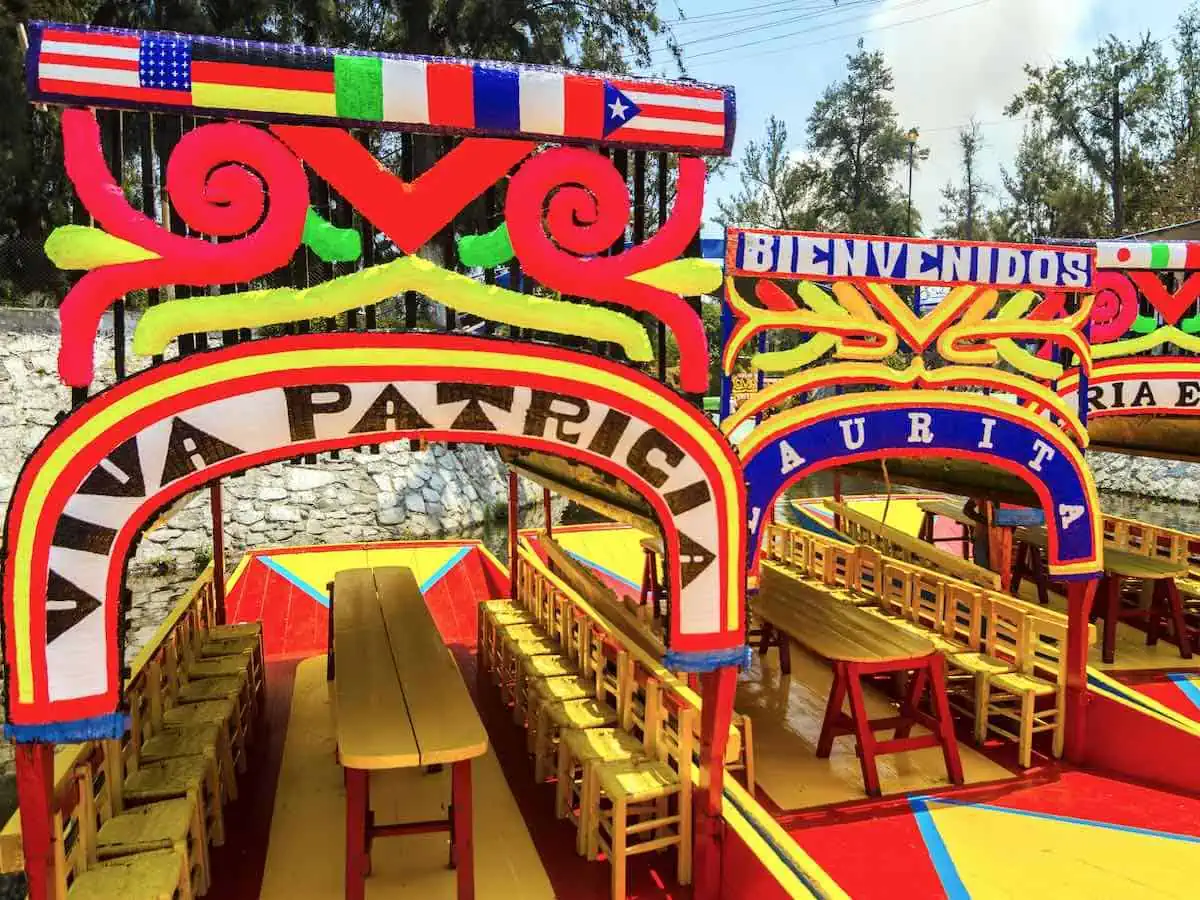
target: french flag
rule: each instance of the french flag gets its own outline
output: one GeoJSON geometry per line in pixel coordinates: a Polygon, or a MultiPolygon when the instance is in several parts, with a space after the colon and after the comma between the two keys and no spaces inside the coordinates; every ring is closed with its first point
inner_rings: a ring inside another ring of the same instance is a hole
{"type": "MultiPolygon", "coordinates": [[[[701,148],[722,148],[725,143],[726,107],[723,92],[698,86],[632,81],[614,82],[591,76],[548,70],[477,64],[471,66],[470,104],[474,127],[490,130],[598,140],[607,139],[633,145],[649,145],[686,143],[701,148]]],[[[459,93],[459,103],[465,108],[467,97],[459,93]]],[[[435,88],[430,82],[431,107],[435,88]]]]}

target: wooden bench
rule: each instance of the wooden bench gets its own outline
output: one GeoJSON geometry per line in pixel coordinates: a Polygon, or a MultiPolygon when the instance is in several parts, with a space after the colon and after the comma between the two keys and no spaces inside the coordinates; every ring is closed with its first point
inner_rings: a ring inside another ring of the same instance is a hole
{"type": "Polygon", "coordinates": [[[782,649],[789,638],[834,665],[834,681],[817,747],[817,757],[828,758],[837,735],[855,734],[866,791],[871,797],[881,794],[875,759],[880,755],[941,746],[950,780],[962,785],[963,777],[945,688],[944,661],[931,642],[871,615],[798,580],[776,564],[763,561],[758,592],[750,604],[754,614],[770,624],[782,649]],[[863,675],[905,673],[911,676],[897,716],[871,720],[867,712],[861,682],[863,675]],[[931,692],[932,716],[918,709],[927,686],[931,692]],[[931,731],[929,735],[911,737],[911,726],[918,723],[931,731]],[[895,728],[895,737],[878,741],[875,731],[895,728]],[[848,716],[841,709],[848,695],[851,712],[848,716]]]}
{"type": "MultiPolygon", "coordinates": [[[[1187,577],[1188,571],[1186,562],[1104,548],[1104,571],[1096,612],[1105,618],[1101,657],[1107,664],[1115,661],[1116,625],[1122,620],[1139,619],[1146,622],[1147,645],[1156,644],[1163,621],[1169,619],[1173,624],[1181,658],[1191,659],[1192,634],[1185,621],[1183,603],[1175,579],[1187,577]],[[1149,608],[1124,611],[1121,608],[1122,584],[1130,578],[1151,586],[1149,608]]],[[[1017,528],[1014,537],[1018,543],[1026,545],[1037,555],[1048,546],[1048,535],[1044,527],[1017,528]]]]}
{"type": "Polygon", "coordinates": [[[886,555],[905,561],[917,563],[923,566],[996,591],[1001,587],[1000,575],[885,524],[865,514],[851,509],[844,504],[827,501],[825,505],[841,517],[847,534],[856,542],[874,547],[886,555]]]}
{"type": "Polygon", "coordinates": [[[457,666],[442,639],[411,571],[405,567],[344,570],[336,574],[331,605],[334,626],[329,668],[333,678],[338,759],[346,771],[347,813],[345,894],[348,900],[363,900],[366,878],[370,873],[370,849],[373,838],[449,830],[451,837],[451,863],[457,867],[457,897],[461,900],[474,897],[471,760],[487,752],[487,736],[457,666]],[[453,765],[450,813],[446,820],[376,825],[369,811],[369,772],[444,764],[453,765]]]}

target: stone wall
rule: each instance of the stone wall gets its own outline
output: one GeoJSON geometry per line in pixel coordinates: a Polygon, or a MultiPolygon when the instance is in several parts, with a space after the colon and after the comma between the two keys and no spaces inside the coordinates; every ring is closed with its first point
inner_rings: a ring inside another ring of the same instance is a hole
{"type": "Polygon", "coordinates": [[[1200,464],[1098,451],[1088,451],[1086,457],[1098,488],[1102,490],[1191,504],[1200,503],[1200,464]]]}
{"type": "MultiPolygon", "coordinates": [[[[477,445],[434,446],[413,453],[406,441],[382,445],[378,452],[346,450],[335,460],[324,454],[316,464],[276,463],[224,481],[226,549],[233,560],[251,546],[343,542],[425,537],[463,533],[490,517],[503,516],[507,495],[506,472],[495,452],[477,445]]],[[[55,312],[46,310],[0,309],[0,506],[6,506],[22,463],[55,421],[57,413],[70,408],[70,393],[57,379],[58,326],[55,312]]],[[[201,490],[164,524],[148,532],[131,565],[131,574],[181,567],[187,569],[211,556],[209,493],[201,490]]],[[[106,320],[96,344],[97,386],[110,385],[114,379],[112,322],[106,320]]],[[[540,499],[539,488],[522,481],[523,505],[540,499]]],[[[145,364],[126,347],[131,370],[145,364]]]]}

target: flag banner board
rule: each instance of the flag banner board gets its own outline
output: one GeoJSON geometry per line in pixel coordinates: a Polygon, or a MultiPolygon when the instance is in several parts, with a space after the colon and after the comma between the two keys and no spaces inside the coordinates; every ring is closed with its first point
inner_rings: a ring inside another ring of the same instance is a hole
{"type": "Polygon", "coordinates": [[[469,136],[524,137],[634,149],[640,147],[702,155],[730,155],[734,136],[734,94],[732,88],[697,83],[617,76],[532,65],[378,53],[177,34],[37,22],[28,25],[29,49],[25,59],[28,96],[34,102],[132,109],[153,109],[268,121],[303,120],[469,136]]]}

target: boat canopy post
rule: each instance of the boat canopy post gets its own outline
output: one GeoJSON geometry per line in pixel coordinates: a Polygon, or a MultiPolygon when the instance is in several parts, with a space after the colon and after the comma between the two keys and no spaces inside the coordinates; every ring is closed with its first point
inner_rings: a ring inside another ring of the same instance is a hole
{"type": "Polygon", "coordinates": [[[54,743],[15,743],[15,764],[24,862],[29,900],[52,900],[55,895],[54,886],[53,812],[54,802],[54,743]]]}
{"type": "Polygon", "coordinates": [[[517,541],[519,506],[518,498],[519,494],[519,477],[515,471],[510,468],[508,478],[508,537],[510,588],[510,597],[516,599],[516,584],[518,557],[517,541]]]}
{"type": "Polygon", "coordinates": [[[1068,626],[1066,656],[1067,671],[1065,741],[1064,753],[1067,760],[1074,764],[1081,764],[1084,759],[1086,746],[1086,710],[1088,699],[1088,683],[1087,672],[1089,641],[1088,636],[1089,618],[1099,582],[1097,578],[1084,581],[1073,581],[1068,583],[1068,626]]]}
{"type": "Polygon", "coordinates": [[[221,481],[217,480],[210,485],[210,501],[212,521],[213,567],[212,584],[213,586],[217,623],[226,625],[226,593],[224,565],[225,553],[223,522],[223,509],[221,481]]]}
{"type": "Polygon", "coordinates": [[[737,666],[724,666],[713,671],[701,674],[702,704],[700,751],[700,790],[697,795],[694,811],[694,867],[695,900],[717,900],[721,895],[721,871],[723,822],[722,815],[722,801],[725,753],[734,710],[737,673],[737,666]]]}
{"type": "Polygon", "coordinates": [[[552,494],[550,488],[543,488],[543,498],[544,510],[545,530],[548,537],[552,537],[552,494]]]}

